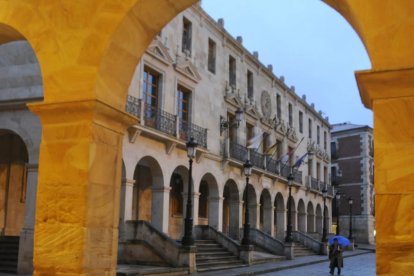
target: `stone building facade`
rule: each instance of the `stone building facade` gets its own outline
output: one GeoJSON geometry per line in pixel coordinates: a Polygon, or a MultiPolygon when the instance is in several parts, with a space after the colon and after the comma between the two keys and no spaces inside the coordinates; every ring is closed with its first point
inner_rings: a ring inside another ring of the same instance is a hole
{"type": "MultiPolygon", "coordinates": [[[[350,231],[349,230],[350,214],[349,197],[352,197],[352,227],[353,237],[356,243],[375,243],[375,212],[374,199],[375,191],[374,186],[373,137],[373,129],[365,125],[357,125],[349,123],[332,124],[331,151],[332,160],[331,169],[332,181],[334,188],[342,194],[340,199],[339,208],[339,222],[341,234],[348,236],[350,231]]],[[[337,209],[335,200],[333,206],[334,223],[336,224],[337,209]]]]}
{"type": "MultiPolygon", "coordinates": [[[[193,221],[195,225],[208,225],[236,240],[240,238],[244,218],[246,179],[243,174],[243,165],[248,157],[253,165],[253,172],[249,182],[249,199],[250,225],[280,240],[284,239],[287,221],[288,175],[293,164],[308,152],[312,152],[314,157],[308,158],[295,170],[291,204],[293,229],[320,238],[323,226],[322,219],[325,215],[327,227],[331,224],[331,201],[333,191],[329,181],[330,155],[330,124],[313,105],[306,102],[306,97],[297,95],[293,86],[287,87],[283,78],[273,75],[271,66],[265,66],[258,60],[258,53],[251,53],[243,47],[241,36],[236,39],[226,32],[223,19],[216,22],[205,13],[198,4],[179,15],[164,28],[148,47],[132,78],[125,110],[137,118],[138,123],[130,127],[124,139],[123,154],[123,168],[120,205],[120,243],[126,235],[126,222],[133,220],[148,221],[157,229],[174,239],[182,238],[188,182],[188,162],[185,145],[190,137],[196,138],[198,145],[192,176],[193,221]],[[255,137],[261,137],[257,150],[245,147],[255,137]],[[236,110],[243,110],[243,119],[236,123],[236,110]],[[329,190],[324,209],[323,188],[329,190]]],[[[2,236],[21,236],[18,255],[19,273],[30,273],[32,269],[33,234],[36,199],[37,169],[41,136],[41,124],[37,117],[28,110],[25,104],[43,99],[41,74],[33,51],[27,42],[21,41],[0,45],[0,72],[2,80],[0,87],[0,148],[10,149],[10,155],[1,154],[0,189],[0,232],[2,236]]]]}

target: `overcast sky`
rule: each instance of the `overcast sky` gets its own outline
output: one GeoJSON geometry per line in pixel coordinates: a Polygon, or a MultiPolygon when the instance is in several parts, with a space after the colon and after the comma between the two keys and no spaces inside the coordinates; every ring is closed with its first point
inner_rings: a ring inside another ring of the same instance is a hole
{"type": "Polygon", "coordinates": [[[371,65],[365,49],[360,39],[348,23],[334,10],[319,0],[202,0],[202,7],[215,19],[224,18],[226,30],[234,36],[243,36],[243,45],[251,52],[259,51],[259,58],[263,64],[272,64],[274,73],[278,76],[284,76],[287,86],[294,85],[298,95],[306,94],[308,103],[315,103],[316,109],[324,111],[324,116],[328,116],[331,124],[349,121],[356,124],[372,125],[372,112],[362,105],[353,71],[370,69],[371,65]]]}

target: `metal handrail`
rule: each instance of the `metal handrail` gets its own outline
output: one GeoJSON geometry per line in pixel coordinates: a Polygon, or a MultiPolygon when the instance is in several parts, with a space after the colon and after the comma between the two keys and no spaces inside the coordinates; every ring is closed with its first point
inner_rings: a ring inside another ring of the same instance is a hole
{"type": "Polygon", "coordinates": [[[164,133],[174,136],[176,135],[176,116],[165,111],[159,108],[155,108],[147,104],[145,104],[144,109],[144,115],[145,125],[156,129],[164,133]]]}
{"type": "Polygon", "coordinates": [[[141,107],[140,102],[141,100],[133,96],[129,95],[128,94],[127,101],[125,107],[125,111],[139,118],[140,117],[141,107]]]}

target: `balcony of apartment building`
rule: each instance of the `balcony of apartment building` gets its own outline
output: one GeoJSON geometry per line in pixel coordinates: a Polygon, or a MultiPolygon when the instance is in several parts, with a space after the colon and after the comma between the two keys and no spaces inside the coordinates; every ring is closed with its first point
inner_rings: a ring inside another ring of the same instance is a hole
{"type": "Polygon", "coordinates": [[[126,112],[127,112],[138,118],[138,124],[132,127],[128,130],[129,134],[129,138],[131,142],[135,141],[136,135],[144,135],[163,142],[172,147],[177,145],[185,148],[185,144],[192,136],[198,144],[200,152],[207,152],[207,129],[190,122],[182,121],[179,116],[170,113],[160,108],[156,108],[147,104],[142,100],[132,96],[128,95],[126,106],[126,112]]]}

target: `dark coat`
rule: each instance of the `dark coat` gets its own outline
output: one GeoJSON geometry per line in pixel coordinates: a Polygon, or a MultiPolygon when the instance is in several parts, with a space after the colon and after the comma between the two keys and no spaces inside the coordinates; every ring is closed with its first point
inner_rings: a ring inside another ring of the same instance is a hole
{"type": "Polygon", "coordinates": [[[343,259],[342,252],[343,250],[341,246],[339,244],[336,250],[334,250],[334,245],[331,245],[329,248],[329,252],[330,268],[335,267],[343,268],[343,259]]]}

